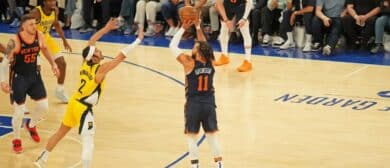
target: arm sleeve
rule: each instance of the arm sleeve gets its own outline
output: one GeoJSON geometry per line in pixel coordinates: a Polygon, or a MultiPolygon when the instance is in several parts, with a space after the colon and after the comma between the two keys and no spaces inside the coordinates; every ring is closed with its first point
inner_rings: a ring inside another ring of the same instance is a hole
{"type": "Polygon", "coordinates": [[[183,29],[185,28],[180,28],[180,29],[173,37],[170,43],[169,47],[171,51],[173,56],[177,57],[179,56],[183,53],[178,46],[182,36],[183,35],[185,30],[183,29]]]}
{"type": "Polygon", "coordinates": [[[242,18],[247,20],[251,10],[253,6],[253,1],[251,0],[247,0],[245,6],[245,11],[243,16],[244,17],[242,18]]]}

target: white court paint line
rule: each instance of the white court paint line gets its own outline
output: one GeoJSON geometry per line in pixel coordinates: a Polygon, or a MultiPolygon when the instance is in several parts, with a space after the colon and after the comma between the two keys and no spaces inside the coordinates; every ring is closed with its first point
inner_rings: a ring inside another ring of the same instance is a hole
{"type": "Polygon", "coordinates": [[[366,65],[348,74],[344,75],[344,78],[348,78],[355,74],[368,68],[370,65],[366,65]]]}

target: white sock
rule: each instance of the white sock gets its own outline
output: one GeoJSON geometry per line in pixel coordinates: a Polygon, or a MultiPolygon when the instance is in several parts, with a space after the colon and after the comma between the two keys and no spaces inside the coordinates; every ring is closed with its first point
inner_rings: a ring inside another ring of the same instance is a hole
{"type": "Polygon", "coordinates": [[[15,112],[14,113],[12,119],[12,128],[13,126],[14,139],[20,139],[20,130],[22,125],[25,109],[25,104],[19,105],[16,103],[14,103],[15,112]]]}
{"type": "Polygon", "coordinates": [[[197,145],[197,140],[195,135],[188,135],[188,140],[189,156],[190,160],[198,160],[199,158],[199,149],[197,145]]]}
{"type": "Polygon", "coordinates": [[[210,134],[206,134],[206,138],[207,140],[209,145],[213,152],[214,158],[217,158],[223,156],[221,155],[221,151],[216,135],[212,133],[210,134]]]}
{"type": "Polygon", "coordinates": [[[246,61],[251,62],[251,48],[245,48],[245,60],[248,60],[246,61]]]}
{"type": "Polygon", "coordinates": [[[48,111],[48,99],[44,99],[42,100],[36,101],[36,104],[35,111],[31,113],[31,119],[29,125],[30,128],[35,127],[38,121],[42,119],[43,119],[44,114],[48,111]]]}
{"type": "Polygon", "coordinates": [[[311,43],[312,41],[312,35],[310,34],[306,34],[305,36],[306,40],[305,38],[306,43],[311,43]]]}
{"type": "Polygon", "coordinates": [[[227,23],[221,22],[221,29],[219,37],[220,38],[221,52],[223,55],[228,56],[228,48],[229,34],[229,30],[226,24],[227,23]]]}
{"type": "Polygon", "coordinates": [[[62,84],[58,84],[56,88],[57,91],[60,92],[64,91],[64,85],[62,84]]]}

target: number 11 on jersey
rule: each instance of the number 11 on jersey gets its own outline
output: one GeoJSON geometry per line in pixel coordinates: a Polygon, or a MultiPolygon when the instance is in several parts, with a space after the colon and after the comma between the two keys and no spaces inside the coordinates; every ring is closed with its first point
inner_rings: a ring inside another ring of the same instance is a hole
{"type": "Polygon", "coordinates": [[[203,92],[208,91],[208,75],[202,75],[198,76],[198,89],[196,89],[200,92],[203,92]]]}

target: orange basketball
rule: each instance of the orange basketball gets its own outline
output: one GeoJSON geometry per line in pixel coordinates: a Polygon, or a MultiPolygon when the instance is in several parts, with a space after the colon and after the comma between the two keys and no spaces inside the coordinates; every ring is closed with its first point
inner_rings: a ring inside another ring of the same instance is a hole
{"type": "Polygon", "coordinates": [[[198,9],[197,11],[194,7],[190,6],[184,6],[186,7],[182,7],[179,12],[180,19],[182,23],[186,22],[187,21],[194,21],[199,20],[199,14],[198,9]]]}

